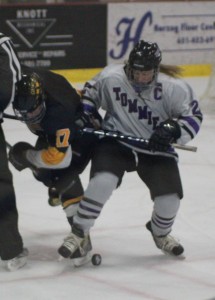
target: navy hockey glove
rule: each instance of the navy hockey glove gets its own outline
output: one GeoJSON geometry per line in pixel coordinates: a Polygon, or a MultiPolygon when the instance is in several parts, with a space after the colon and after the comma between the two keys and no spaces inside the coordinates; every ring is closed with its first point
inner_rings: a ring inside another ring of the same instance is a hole
{"type": "Polygon", "coordinates": [[[149,140],[149,142],[148,146],[151,151],[157,151],[166,152],[170,146],[170,144],[176,142],[177,139],[180,138],[181,134],[181,130],[179,125],[176,121],[169,119],[163,122],[157,127],[149,140]]]}
{"type": "Polygon", "coordinates": [[[86,127],[87,128],[99,129],[101,126],[102,119],[98,112],[96,111],[92,114],[88,114],[85,112],[82,113],[77,120],[76,123],[81,129],[86,127]]]}
{"type": "Polygon", "coordinates": [[[102,118],[98,112],[93,104],[91,105],[83,103],[82,111],[76,121],[76,123],[81,129],[84,128],[92,128],[97,130],[97,129],[101,128],[102,118]]]}
{"type": "Polygon", "coordinates": [[[26,155],[26,151],[30,149],[35,149],[31,145],[25,142],[18,142],[10,149],[8,155],[10,163],[19,171],[21,171],[25,169],[25,168],[29,168],[34,169],[30,162],[27,160],[26,155]]]}

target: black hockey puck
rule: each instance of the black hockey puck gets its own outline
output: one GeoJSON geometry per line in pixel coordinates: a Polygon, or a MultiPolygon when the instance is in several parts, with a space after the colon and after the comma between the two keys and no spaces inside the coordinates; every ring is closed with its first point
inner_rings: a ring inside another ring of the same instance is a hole
{"type": "Polygon", "coordinates": [[[101,264],[102,260],[102,258],[100,254],[94,254],[91,259],[93,265],[97,266],[101,264]]]}

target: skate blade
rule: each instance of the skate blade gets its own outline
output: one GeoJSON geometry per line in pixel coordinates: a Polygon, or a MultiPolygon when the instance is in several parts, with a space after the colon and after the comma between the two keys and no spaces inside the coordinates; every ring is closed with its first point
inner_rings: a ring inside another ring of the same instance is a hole
{"type": "Polygon", "coordinates": [[[186,257],[183,253],[179,255],[176,256],[176,255],[170,253],[163,250],[161,250],[165,255],[171,258],[178,260],[182,260],[186,259],[186,257]]]}
{"type": "Polygon", "coordinates": [[[60,255],[59,254],[57,261],[60,262],[66,259],[62,256],[60,255]]]}
{"type": "Polygon", "coordinates": [[[5,263],[5,266],[6,270],[11,271],[9,272],[13,272],[19,269],[24,267],[27,263],[27,257],[22,257],[24,258],[20,258],[19,261],[12,263],[5,263]]]}
{"type": "Polygon", "coordinates": [[[88,263],[89,262],[91,262],[92,254],[91,252],[88,252],[85,256],[77,258],[70,259],[72,260],[73,264],[75,267],[79,267],[88,263]]]}

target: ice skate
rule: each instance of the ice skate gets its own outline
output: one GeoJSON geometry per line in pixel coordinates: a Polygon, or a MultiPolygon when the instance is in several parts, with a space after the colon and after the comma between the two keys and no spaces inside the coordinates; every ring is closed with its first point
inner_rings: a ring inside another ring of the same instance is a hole
{"type": "Polygon", "coordinates": [[[18,255],[12,259],[4,261],[5,268],[10,271],[15,271],[21,268],[27,263],[28,253],[28,249],[24,248],[22,252],[18,255]]]}
{"type": "Polygon", "coordinates": [[[85,237],[83,231],[73,226],[72,231],[64,240],[64,242],[58,250],[58,253],[63,257],[72,259],[73,262],[76,267],[80,266],[90,261],[92,257],[92,252],[91,254],[92,246],[89,234],[85,237]]]}
{"type": "Polygon", "coordinates": [[[151,226],[151,222],[149,221],[146,225],[146,227],[151,233],[155,243],[158,249],[161,249],[162,252],[168,255],[170,255],[174,257],[185,258],[182,254],[183,254],[184,250],[183,246],[173,237],[170,235],[169,234],[165,236],[155,236],[152,231],[151,226]]]}
{"type": "Polygon", "coordinates": [[[49,187],[48,192],[48,197],[49,195],[48,201],[49,205],[54,207],[57,206],[61,205],[61,203],[60,196],[55,187],[49,187]]]}

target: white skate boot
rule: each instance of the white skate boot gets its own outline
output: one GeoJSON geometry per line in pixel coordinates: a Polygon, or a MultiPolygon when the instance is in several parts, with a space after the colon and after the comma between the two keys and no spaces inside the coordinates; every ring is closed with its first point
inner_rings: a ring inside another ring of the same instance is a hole
{"type": "Polygon", "coordinates": [[[82,230],[74,226],[73,225],[72,232],[64,239],[64,243],[59,247],[58,252],[61,256],[65,258],[69,258],[73,260],[75,266],[80,266],[86,263],[91,260],[92,255],[91,253],[92,247],[90,237],[89,235],[85,236],[82,230]]]}
{"type": "MultiPolygon", "coordinates": [[[[163,236],[155,236],[152,231],[151,226],[151,222],[149,221],[146,225],[146,227],[151,233],[154,241],[158,249],[160,249],[166,254],[176,257],[181,256],[184,251],[184,249],[183,247],[175,238],[168,234],[169,235],[163,236]]],[[[184,256],[183,257],[184,259],[184,256]]]]}
{"type": "Polygon", "coordinates": [[[15,271],[21,268],[27,263],[28,253],[28,249],[24,248],[22,252],[18,255],[12,259],[3,261],[4,264],[6,269],[10,271],[15,271]]]}

